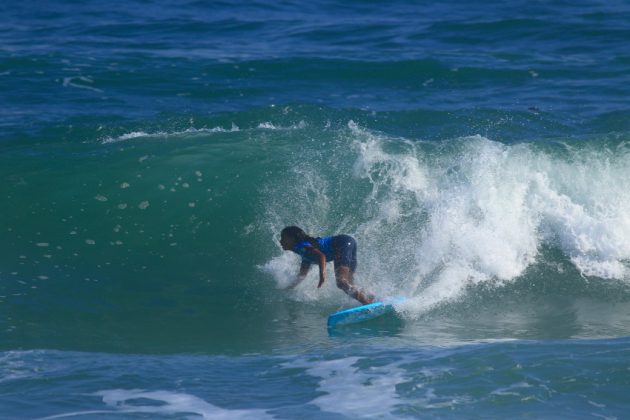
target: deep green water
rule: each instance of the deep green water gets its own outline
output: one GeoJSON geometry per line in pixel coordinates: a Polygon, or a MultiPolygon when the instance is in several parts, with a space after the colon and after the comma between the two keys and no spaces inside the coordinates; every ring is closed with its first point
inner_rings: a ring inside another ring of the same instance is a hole
{"type": "Polygon", "coordinates": [[[0,42],[0,288],[0,418],[545,418],[623,418],[628,408],[630,337],[630,90],[629,7],[627,2],[513,2],[475,7],[459,2],[429,4],[337,2],[262,4],[151,1],[126,3],[32,2],[1,5],[0,42]],[[324,288],[318,291],[314,274],[293,292],[282,291],[298,270],[298,257],[280,251],[278,231],[295,223],[315,235],[350,233],[359,243],[358,283],[380,296],[403,295],[409,299],[393,316],[333,332],[325,329],[327,314],[355,304],[335,287],[332,270],[324,288]]]}

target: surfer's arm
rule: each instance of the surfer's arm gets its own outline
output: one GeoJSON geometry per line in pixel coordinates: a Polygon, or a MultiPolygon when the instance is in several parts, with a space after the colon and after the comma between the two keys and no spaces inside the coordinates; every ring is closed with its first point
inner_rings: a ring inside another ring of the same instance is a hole
{"type": "MultiPolygon", "coordinates": [[[[306,246],[305,252],[309,254],[311,260],[317,260],[319,268],[319,282],[317,287],[320,288],[323,284],[325,280],[326,256],[321,251],[316,248],[310,246],[306,246]]],[[[303,258],[302,263],[298,277],[294,283],[288,288],[292,288],[298,285],[306,276],[310,268],[311,262],[303,258]]]]}
{"type": "Polygon", "coordinates": [[[318,260],[319,270],[319,282],[317,288],[321,288],[325,280],[326,262],[326,256],[319,250],[315,248],[308,249],[312,255],[316,256],[318,260]]]}

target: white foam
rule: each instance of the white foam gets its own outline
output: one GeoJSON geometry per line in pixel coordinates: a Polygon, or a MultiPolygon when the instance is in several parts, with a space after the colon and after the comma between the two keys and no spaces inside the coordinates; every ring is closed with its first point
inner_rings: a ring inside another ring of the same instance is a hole
{"type": "Polygon", "coordinates": [[[588,151],[583,152],[573,152],[574,161],[569,164],[565,162],[546,162],[544,170],[538,173],[535,180],[538,194],[535,203],[544,215],[544,233],[547,238],[557,240],[565,253],[585,275],[621,279],[629,277],[627,262],[630,257],[630,183],[630,167],[627,153],[614,156],[602,156],[588,151]]]}
{"type": "Polygon", "coordinates": [[[352,122],[348,125],[359,138],[352,143],[358,154],[353,167],[353,173],[355,177],[369,179],[372,186],[371,198],[378,197],[381,189],[387,189],[390,201],[395,199],[407,192],[415,193],[421,199],[428,186],[426,168],[419,160],[413,142],[401,140],[399,146],[404,146],[405,153],[401,155],[388,153],[383,150],[383,141],[381,137],[375,136],[363,131],[352,122]]]}
{"type": "Polygon", "coordinates": [[[359,228],[371,241],[393,229],[387,225],[402,224],[406,235],[398,235],[395,258],[410,269],[403,276],[416,278],[406,286],[416,296],[406,307],[420,313],[438,304],[459,297],[470,283],[512,281],[537,259],[539,249],[543,244],[558,245],[583,274],[607,278],[624,279],[628,277],[627,261],[630,257],[630,166],[626,155],[603,156],[600,151],[578,150],[568,159],[548,155],[528,145],[508,146],[477,136],[459,140],[458,148],[442,151],[431,161],[397,139],[397,152],[386,152],[385,148],[391,141],[351,125],[358,138],[355,176],[368,180],[372,186],[371,201],[381,209],[359,228]],[[413,242],[406,241],[405,237],[413,237],[413,242]]]}
{"type": "Polygon", "coordinates": [[[259,123],[257,127],[258,129],[275,130],[293,130],[302,129],[306,127],[307,125],[305,121],[301,120],[299,123],[290,125],[291,126],[278,126],[270,122],[265,122],[259,123]]]}
{"type": "MultiPolygon", "coordinates": [[[[226,128],[219,126],[211,128],[197,128],[191,127],[185,130],[174,131],[170,132],[160,131],[151,132],[143,131],[133,131],[114,137],[109,136],[101,140],[101,144],[109,144],[141,138],[165,138],[189,135],[223,133],[231,133],[240,132],[242,129],[233,123],[230,128],[226,128]]],[[[287,126],[279,126],[269,122],[263,122],[258,124],[255,129],[274,130],[278,130],[282,131],[289,130],[297,130],[307,128],[307,123],[303,120],[298,123],[287,126]]],[[[249,129],[254,130],[254,128],[249,129]]]]}
{"type": "Polygon", "coordinates": [[[304,302],[311,302],[323,299],[330,301],[340,301],[344,295],[337,290],[332,264],[327,264],[327,280],[321,288],[317,289],[318,279],[318,271],[316,267],[311,269],[308,275],[299,285],[292,289],[286,289],[295,282],[300,264],[299,257],[289,252],[284,252],[279,256],[273,258],[265,264],[258,266],[258,269],[267,274],[271,275],[277,289],[286,290],[289,292],[288,297],[294,300],[304,302]]]}
{"type": "Polygon", "coordinates": [[[102,143],[105,144],[114,143],[127,140],[138,138],[154,136],[160,136],[165,134],[161,133],[150,134],[146,132],[142,131],[133,131],[135,132],[126,133],[117,137],[113,138],[112,137],[108,137],[102,140],[102,143]]]}
{"type": "Polygon", "coordinates": [[[283,253],[280,257],[275,257],[263,265],[257,267],[262,271],[271,275],[274,279],[276,283],[276,287],[279,289],[285,289],[291,285],[294,282],[297,271],[296,269],[297,265],[296,257],[289,255],[289,253],[283,253]]]}
{"type": "Polygon", "coordinates": [[[103,90],[84,84],[76,83],[75,80],[81,81],[87,83],[92,84],[95,82],[91,78],[83,76],[79,76],[77,77],[64,77],[63,82],[63,87],[73,87],[78,88],[85,89],[101,93],[103,92],[103,90]]]}
{"type": "Polygon", "coordinates": [[[209,403],[198,397],[188,394],[165,391],[154,391],[134,390],[116,389],[97,392],[95,395],[102,397],[104,403],[110,407],[126,413],[148,413],[166,415],[181,414],[194,414],[206,419],[269,419],[274,417],[267,414],[265,410],[230,410],[221,408],[209,403]],[[160,405],[143,405],[132,401],[141,399],[154,401],[160,405]]]}
{"type": "Polygon", "coordinates": [[[524,381],[522,381],[505,387],[499,388],[490,392],[491,395],[506,396],[512,396],[521,397],[524,395],[519,391],[523,389],[529,389],[533,386],[524,381]]]}
{"type": "Polygon", "coordinates": [[[406,382],[405,371],[395,364],[365,368],[360,368],[358,365],[361,359],[357,357],[344,358],[317,362],[297,361],[285,364],[284,367],[305,367],[308,374],[320,379],[317,390],[326,393],[308,402],[319,407],[322,411],[341,414],[350,418],[380,418],[392,416],[392,412],[401,401],[396,391],[396,385],[406,382]]]}
{"type": "Polygon", "coordinates": [[[209,403],[198,397],[188,394],[165,391],[149,391],[134,389],[129,390],[123,389],[112,389],[98,392],[92,395],[101,397],[104,402],[111,410],[97,410],[67,413],[46,417],[38,420],[46,420],[87,415],[120,413],[129,414],[150,414],[158,416],[171,416],[175,415],[179,418],[230,419],[244,420],[271,419],[276,418],[268,414],[266,410],[256,409],[224,409],[209,403]]]}
{"type": "Polygon", "coordinates": [[[482,139],[471,139],[472,143],[465,147],[461,155],[454,155],[453,161],[441,162],[446,166],[438,168],[432,181],[435,186],[421,204],[426,210],[429,220],[422,228],[422,233],[415,257],[415,280],[412,285],[418,297],[414,300],[417,310],[422,311],[442,302],[456,298],[460,295],[468,284],[495,280],[504,281],[513,279],[521,274],[534,261],[538,253],[537,214],[527,207],[529,188],[527,180],[522,178],[520,171],[514,172],[512,166],[505,162],[510,159],[510,150],[505,146],[482,139]]]}
{"type": "Polygon", "coordinates": [[[167,132],[161,131],[152,132],[138,131],[129,132],[116,137],[107,137],[100,141],[104,144],[108,144],[140,138],[165,138],[190,134],[201,134],[224,133],[240,132],[240,128],[233,123],[230,129],[226,129],[222,127],[206,128],[192,128],[192,127],[182,131],[167,132]]]}

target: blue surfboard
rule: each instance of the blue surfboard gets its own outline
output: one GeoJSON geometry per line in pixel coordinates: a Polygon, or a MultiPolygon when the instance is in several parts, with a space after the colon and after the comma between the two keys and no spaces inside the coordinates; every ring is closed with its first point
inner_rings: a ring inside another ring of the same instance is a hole
{"type": "Polygon", "coordinates": [[[407,299],[403,297],[395,297],[365,305],[352,308],[331,314],[328,318],[327,324],[329,328],[340,325],[344,325],[356,323],[369,320],[381,316],[394,310],[394,305],[404,302],[407,299]]]}

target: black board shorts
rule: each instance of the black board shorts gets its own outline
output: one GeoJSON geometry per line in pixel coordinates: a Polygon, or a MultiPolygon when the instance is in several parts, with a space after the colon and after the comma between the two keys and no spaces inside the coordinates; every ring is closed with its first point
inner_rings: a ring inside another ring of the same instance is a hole
{"type": "Polygon", "coordinates": [[[350,268],[351,272],[355,272],[357,265],[357,245],[355,239],[348,235],[340,235],[332,237],[332,249],[333,249],[335,269],[336,269],[342,266],[346,266],[350,268]]]}

